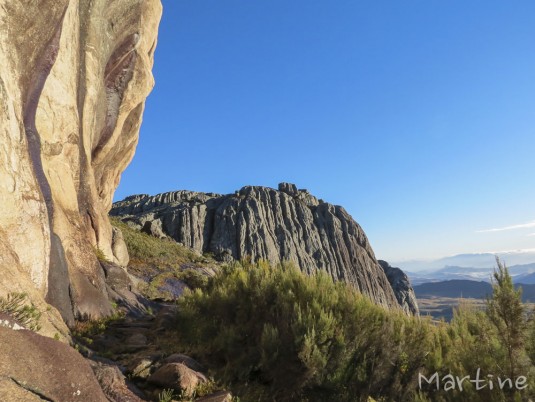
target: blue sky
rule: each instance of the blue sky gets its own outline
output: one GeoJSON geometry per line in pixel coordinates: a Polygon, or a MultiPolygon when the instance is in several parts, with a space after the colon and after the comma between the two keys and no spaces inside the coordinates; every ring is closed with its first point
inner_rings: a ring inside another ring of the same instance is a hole
{"type": "Polygon", "coordinates": [[[228,193],[249,184],[275,187],[279,181],[289,181],[332,203],[343,205],[365,229],[378,258],[396,261],[417,258],[434,258],[453,254],[535,248],[535,175],[535,1],[422,1],[210,0],[165,0],[154,71],[157,85],[148,99],[136,157],[123,175],[115,200],[136,193],[154,193],[182,189],[228,193]]]}

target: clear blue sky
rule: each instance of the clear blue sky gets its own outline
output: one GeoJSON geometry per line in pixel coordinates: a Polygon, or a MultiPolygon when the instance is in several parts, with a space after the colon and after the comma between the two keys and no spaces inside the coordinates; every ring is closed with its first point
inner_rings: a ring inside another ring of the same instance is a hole
{"type": "Polygon", "coordinates": [[[415,258],[431,258],[467,252],[535,248],[535,197],[535,1],[467,1],[241,0],[165,0],[154,72],[157,85],[148,100],[136,156],[123,176],[115,200],[136,193],[154,193],[182,189],[228,193],[246,185],[276,186],[279,181],[289,181],[332,203],[343,205],[364,228],[378,257],[396,261],[415,258]],[[525,226],[506,230],[478,232],[521,224],[525,226]]]}

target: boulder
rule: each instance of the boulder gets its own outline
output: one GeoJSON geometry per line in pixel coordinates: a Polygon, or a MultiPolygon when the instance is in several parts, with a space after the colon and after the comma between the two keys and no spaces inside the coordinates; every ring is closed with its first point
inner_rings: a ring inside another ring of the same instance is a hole
{"type": "Polygon", "coordinates": [[[146,379],[154,372],[158,362],[162,355],[154,355],[152,356],[148,356],[135,358],[127,367],[127,371],[126,372],[134,378],[146,379]]]}
{"type": "Polygon", "coordinates": [[[117,366],[98,362],[91,362],[91,365],[103,391],[108,398],[114,402],[141,402],[145,400],[142,393],[131,383],[125,377],[117,366]]]}
{"type": "Polygon", "coordinates": [[[198,398],[194,401],[198,402],[232,402],[233,398],[231,393],[227,391],[220,391],[209,395],[198,398]]]}
{"type": "Polygon", "coordinates": [[[120,229],[112,226],[112,252],[115,259],[118,264],[123,267],[127,267],[129,260],[129,256],[127,246],[124,240],[123,235],[120,229]]]}
{"type": "Polygon", "coordinates": [[[4,380],[0,386],[0,400],[8,402],[20,400],[31,401],[35,396],[47,400],[67,402],[107,402],[108,400],[102,391],[89,363],[74,349],[63,343],[27,330],[14,331],[0,326],[0,378],[4,380]],[[28,392],[33,395],[21,400],[28,392]],[[12,393],[13,397],[4,395],[12,393]]]}
{"type": "Polygon", "coordinates": [[[161,364],[174,363],[180,363],[185,365],[192,370],[199,372],[204,372],[205,368],[198,362],[192,358],[186,355],[182,354],[172,354],[163,360],[161,364]]]}
{"type": "Polygon", "coordinates": [[[148,382],[165,389],[173,389],[186,395],[192,395],[194,391],[199,384],[208,381],[202,373],[192,370],[182,363],[168,363],[163,365],[148,378],[148,382]]]}

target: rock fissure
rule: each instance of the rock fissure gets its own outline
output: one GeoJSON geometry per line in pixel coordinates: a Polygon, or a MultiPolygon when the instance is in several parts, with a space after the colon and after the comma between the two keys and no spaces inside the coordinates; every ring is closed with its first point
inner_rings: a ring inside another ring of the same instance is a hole
{"type": "Polygon", "coordinates": [[[22,381],[20,381],[15,378],[11,377],[6,377],[18,386],[33,394],[38,397],[42,400],[48,402],[60,402],[56,400],[51,398],[51,397],[44,394],[43,391],[38,390],[30,385],[26,384],[22,381]]]}

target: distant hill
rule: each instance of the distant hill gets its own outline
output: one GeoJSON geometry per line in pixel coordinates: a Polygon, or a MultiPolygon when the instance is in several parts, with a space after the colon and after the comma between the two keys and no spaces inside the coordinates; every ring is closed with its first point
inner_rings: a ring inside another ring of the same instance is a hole
{"type": "MultiPolygon", "coordinates": [[[[492,294],[492,287],[490,283],[482,281],[466,280],[449,280],[422,284],[413,287],[417,298],[418,299],[436,297],[461,298],[468,298],[483,299],[492,294]]],[[[524,302],[535,302],[535,284],[517,284],[516,287],[522,287],[522,298],[524,302]]]]}
{"type": "MultiPolygon", "coordinates": [[[[413,285],[417,285],[430,282],[435,282],[451,280],[461,280],[482,281],[489,282],[494,268],[491,266],[485,267],[446,266],[440,269],[417,272],[412,272],[406,271],[413,285]]],[[[515,283],[535,284],[535,262],[528,264],[509,266],[509,271],[515,283]]]]}
{"type": "Polygon", "coordinates": [[[535,249],[527,249],[525,250],[508,251],[492,253],[483,253],[461,254],[442,258],[434,260],[422,260],[396,261],[390,262],[394,265],[399,267],[403,270],[418,273],[422,271],[432,271],[450,266],[477,268],[491,268],[496,265],[495,260],[497,255],[509,266],[530,264],[535,263],[535,249]]]}

